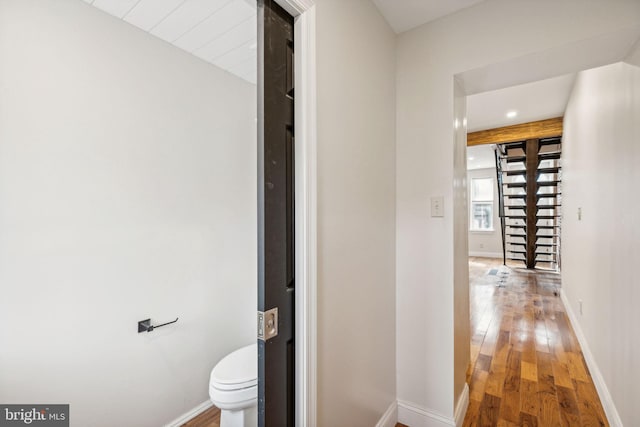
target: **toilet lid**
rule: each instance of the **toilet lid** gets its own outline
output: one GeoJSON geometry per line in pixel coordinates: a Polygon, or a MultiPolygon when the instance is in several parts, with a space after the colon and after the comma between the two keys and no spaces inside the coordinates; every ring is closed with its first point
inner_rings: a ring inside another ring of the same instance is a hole
{"type": "Polygon", "coordinates": [[[239,349],[225,356],[213,369],[211,375],[211,383],[217,388],[225,390],[245,388],[253,386],[257,384],[257,345],[255,343],[239,349]]]}

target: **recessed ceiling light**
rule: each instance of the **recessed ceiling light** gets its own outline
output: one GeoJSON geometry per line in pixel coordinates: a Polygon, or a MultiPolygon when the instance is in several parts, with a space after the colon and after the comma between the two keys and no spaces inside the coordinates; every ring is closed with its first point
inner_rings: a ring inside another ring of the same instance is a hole
{"type": "Polygon", "coordinates": [[[474,160],[474,157],[468,157],[469,162],[470,161],[474,160]]]}
{"type": "Polygon", "coordinates": [[[506,118],[515,118],[518,114],[518,112],[514,110],[507,112],[506,116],[508,117],[506,118]]]}

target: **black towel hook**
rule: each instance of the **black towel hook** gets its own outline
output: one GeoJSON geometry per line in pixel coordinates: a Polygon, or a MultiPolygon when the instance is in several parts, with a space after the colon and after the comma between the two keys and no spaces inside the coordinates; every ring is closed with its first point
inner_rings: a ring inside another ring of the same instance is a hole
{"type": "Polygon", "coordinates": [[[155,329],[161,327],[171,324],[175,323],[179,320],[178,316],[174,321],[172,321],[158,325],[151,325],[151,320],[149,319],[143,320],[138,322],[138,333],[145,332],[151,332],[155,329]]]}

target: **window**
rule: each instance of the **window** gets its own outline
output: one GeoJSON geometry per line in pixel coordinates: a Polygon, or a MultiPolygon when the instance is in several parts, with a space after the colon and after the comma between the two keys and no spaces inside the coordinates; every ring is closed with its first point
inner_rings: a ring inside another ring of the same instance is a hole
{"type": "Polygon", "coordinates": [[[471,181],[470,230],[475,231],[493,231],[493,208],[494,180],[491,178],[472,178],[471,181]]]}

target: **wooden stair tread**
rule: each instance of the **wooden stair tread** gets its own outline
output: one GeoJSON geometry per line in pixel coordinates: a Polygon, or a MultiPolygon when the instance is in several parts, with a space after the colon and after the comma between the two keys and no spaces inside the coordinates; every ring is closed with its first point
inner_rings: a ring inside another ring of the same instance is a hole
{"type": "Polygon", "coordinates": [[[526,144],[526,141],[519,141],[515,142],[512,142],[500,144],[505,150],[521,148],[524,148],[526,144]]]}
{"type": "Polygon", "coordinates": [[[511,157],[507,157],[503,158],[505,159],[507,163],[514,163],[523,162],[526,160],[526,156],[512,156],[511,157]]]}
{"type": "Polygon", "coordinates": [[[540,139],[538,143],[540,147],[550,145],[561,145],[562,141],[561,137],[557,136],[559,137],[553,137],[540,139]]]}
{"type": "Polygon", "coordinates": [[[536,170],[538,174],[550,174],[548,173],[556,174],[560,172],[561,166],[557,166],[555,167],[546,167],[540,168],[540,167],[536,170]]]}
{"type": "Polygon", "coordinates": [[[538,159],[541,160],[557,160],[561,158],[561,152],[549,152],[545,153],[539,153],[538,155],[538,159]]]}

